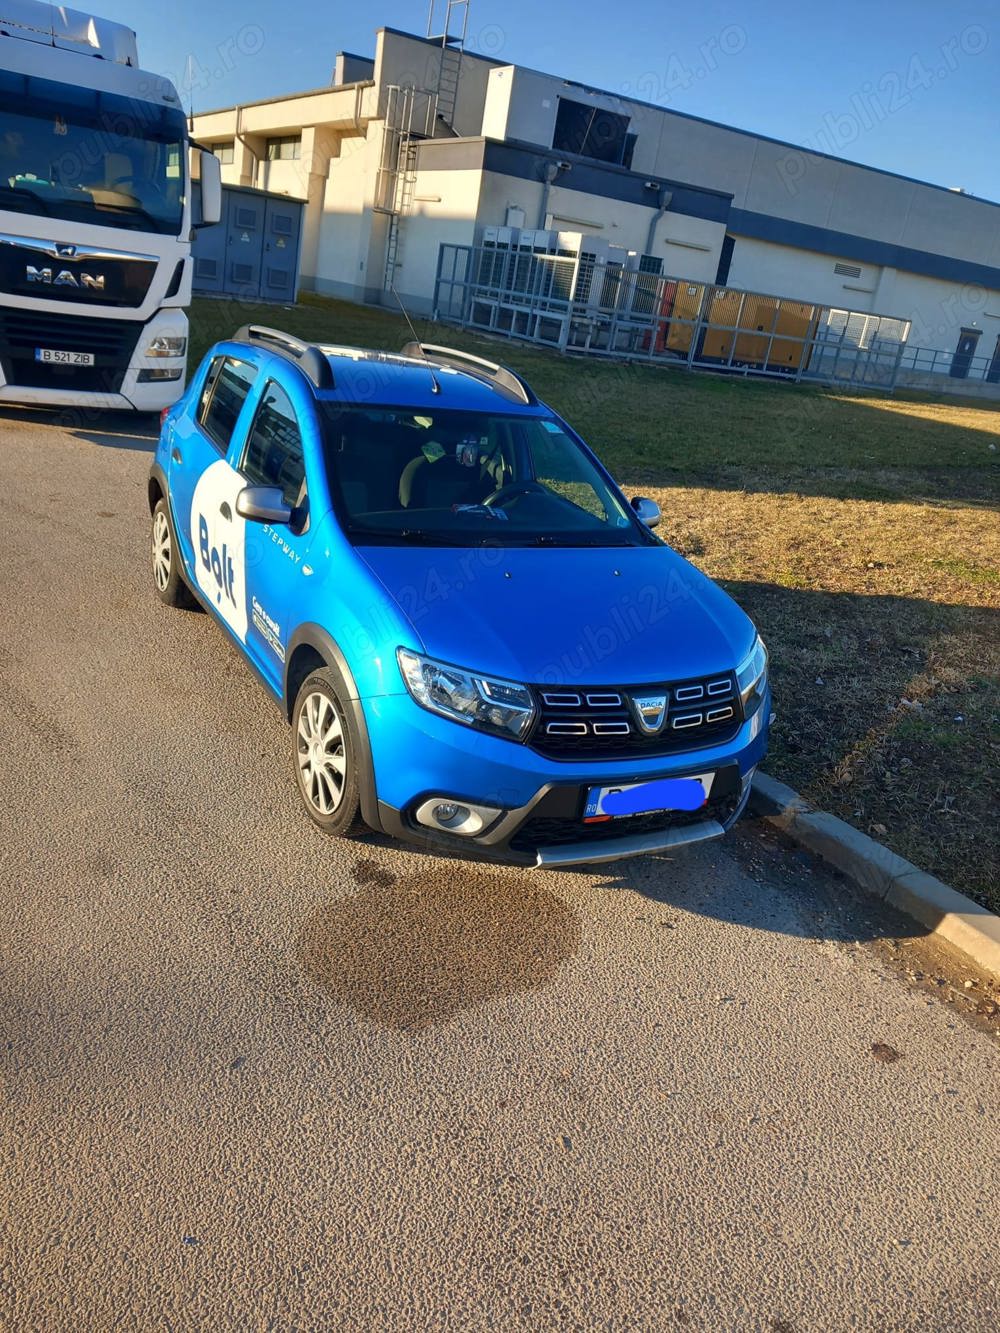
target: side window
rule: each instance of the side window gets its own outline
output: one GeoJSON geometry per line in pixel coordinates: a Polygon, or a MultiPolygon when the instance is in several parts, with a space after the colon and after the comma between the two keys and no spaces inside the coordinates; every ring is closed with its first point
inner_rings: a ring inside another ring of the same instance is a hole
{"type": "Polygon", "coordinates": [[[218,357],[211,363],[199,404],[197,421],[223,454],[227,450],[241,409],[256,376],[256,368],[232,357],[218,357]]]}
{"type": "Polygon", "coordinates": [[[293,507],[300,505],[304,498],[301,494],[305,473],[301,436],[294,410],[283,389],[273,381],[267,385],[250,432],[241,469],[251,484],[280,487],[286,503],[293,507]]]}

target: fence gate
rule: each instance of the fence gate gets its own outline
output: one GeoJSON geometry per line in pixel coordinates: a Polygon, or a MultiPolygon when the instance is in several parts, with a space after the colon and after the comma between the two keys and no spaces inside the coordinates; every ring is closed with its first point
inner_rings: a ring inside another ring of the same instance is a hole
{"type": "Polygon", "coordinates": [[[234,296],[246,300],[294,301],[296,295],[304,202],[246,187],[223,186],[222,221],[216,226],[200,229],[195,234],[193,288],[198,294],[234,296]]]}

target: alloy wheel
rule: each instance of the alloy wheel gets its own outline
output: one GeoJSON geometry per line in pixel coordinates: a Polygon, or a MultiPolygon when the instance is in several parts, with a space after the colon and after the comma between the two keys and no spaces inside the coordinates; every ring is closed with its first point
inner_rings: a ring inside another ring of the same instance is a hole
{"type": "Polygon", "coordinates": [[[166,590],[170,579],[172,559],[172,544],[169,526],[165,513],[161,510],[154,515],[152,531],[152,566],[155,583],[161,593],[166,590]]]}
{"type": "Polygon", "coordinates": [[[303,789],[311,805],[322,815],[330,815],[338,808],[343,797],[347,773],[347,759],[343,728],[335,706],[327,695],[315,690],[307,696],[300,711],[297,729],[297,753],[303,789]]]}

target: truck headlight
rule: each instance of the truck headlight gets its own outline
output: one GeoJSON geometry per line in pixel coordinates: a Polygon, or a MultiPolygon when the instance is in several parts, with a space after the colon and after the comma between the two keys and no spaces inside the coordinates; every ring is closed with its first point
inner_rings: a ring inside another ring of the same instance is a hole
{"type": "Polygon", "coordinates": [[[187,338],[183,336],[177,336],[157,335],[150,340],[145,349],[145,355],[149,357],[181,357],[187,354],[187,338]]]}
{"type": "Polygon", "coordinates": [[[536,711],[530,692],[524,685],[475,673],[399,648],[397,657],[403,680],[410,695],[420,706],[446,717],[511,739],[522,740],[531,726],[536,711]]]}
{"type": "Polygon", "coordinates": [[[764,644],[758,634],[750,653],[737,669],[736,675],[745,718],[751,716],[762,700],[767,684],[768,654],[764,644]]]}

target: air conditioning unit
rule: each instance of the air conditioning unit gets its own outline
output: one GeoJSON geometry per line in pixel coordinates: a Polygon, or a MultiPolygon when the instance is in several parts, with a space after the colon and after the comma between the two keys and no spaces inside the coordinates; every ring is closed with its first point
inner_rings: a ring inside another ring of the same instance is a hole
{"type": "Polygon", "coordinates": [[[515,228],[503,226],[486,226],[483,232],[483,246],[510,248],[514,242],[515,234],[515,228]]]}
{"type": "Polygon", "coordinates": [[[555,246],[555,233],[549,230],[540,229],[536,230],[526,229],[521,229],[518,243],[520,248],[527,249],[537,253],[551,253],[555,246]]]}

